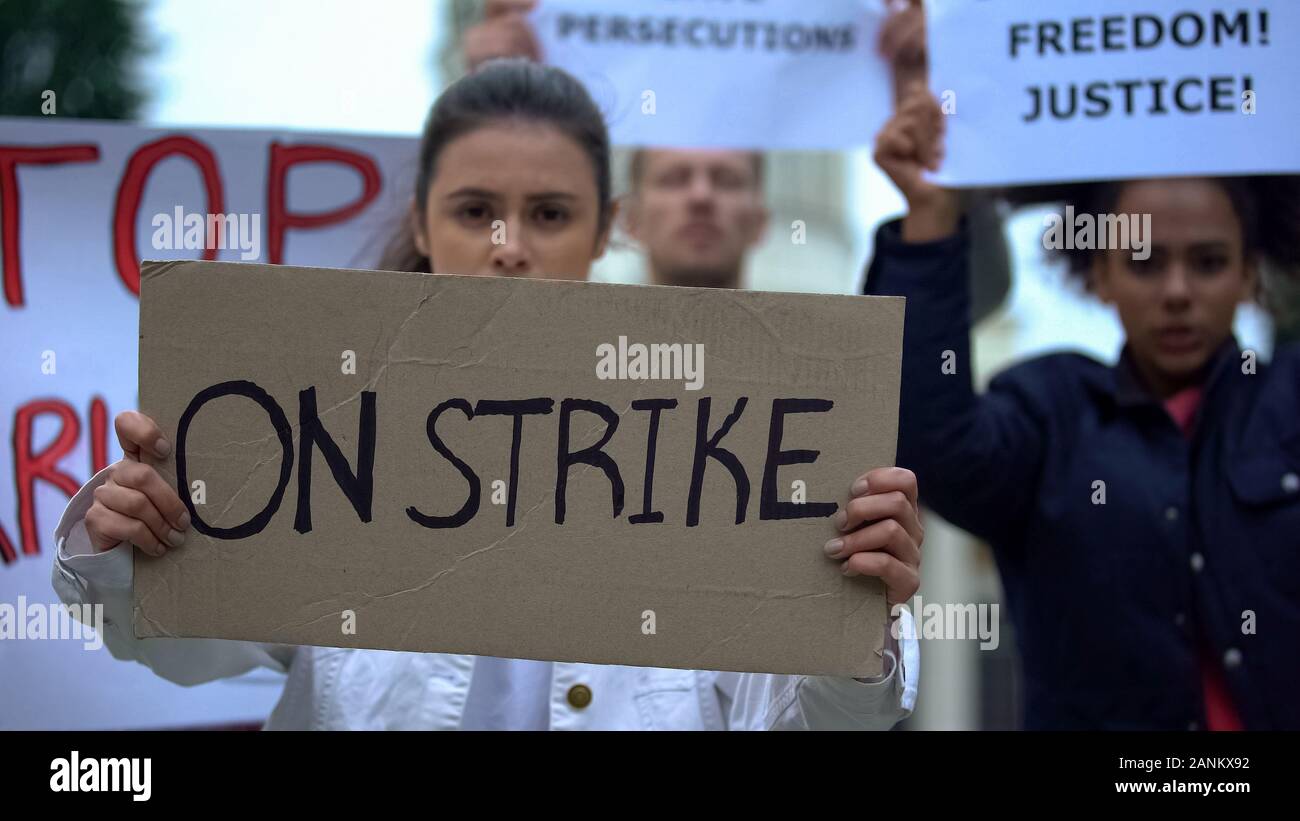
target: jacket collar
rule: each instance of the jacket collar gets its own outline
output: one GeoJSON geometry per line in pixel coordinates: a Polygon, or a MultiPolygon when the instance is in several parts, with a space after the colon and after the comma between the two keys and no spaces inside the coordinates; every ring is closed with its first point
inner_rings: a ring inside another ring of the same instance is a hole
{"type": "MultiPolygon", "coordinates": [[[[1126,344],[1116,365],[1099,372],[1092,382],[1092,388],[1117,407],[1126,408],[1160,404],[1161,400],[1146,387],[1133,360],[1130,347],[1126,344]]],[[[1234,364],[1240,360],[1241,354],[1236,338],[1231,335],[1215,352],[1205,364],[1201,382],[1207,399],[1217,392],[1220,385],[1226,381],[1234,371],[1234,364]]]]}

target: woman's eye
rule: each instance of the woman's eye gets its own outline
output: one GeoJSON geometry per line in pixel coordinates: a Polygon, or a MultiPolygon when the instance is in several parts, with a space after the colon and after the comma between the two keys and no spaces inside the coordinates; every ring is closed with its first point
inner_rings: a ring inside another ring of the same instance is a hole
{"type": "Polygon", "coordinates": [[[458,218],[467,223],[477,225],[485,222],[491,218],[491,210],[485,203],[467,203],[458,208],[456,214],[458,218]]]}
{"type": "Polygon", "coordinates": [[[1193,269],[1199,273],[1206,274],[1214,274],[1224,269],[1228,263],[1228,259],[1225,255],[1215,254],[1208,254],[1193,258],[1192,265],[1193,269]]]}
{"type": "Polygon", "coordinates": [[[1146,259],[1138,259],[1130,257],[1127,267],[1129,271],[1138,276],[1148,276],[1156,273],[1160,271],[1163,265],[1163,261],[1157,254],[1153,254],[1146,259]]]}
{"type": "Polygon", "coordinates": [[[560,206],[544,204],[537,206],[534,212],[535,218],[540,224],[554,226],[563,224],[568,218],[568,210],[560,206]]]}

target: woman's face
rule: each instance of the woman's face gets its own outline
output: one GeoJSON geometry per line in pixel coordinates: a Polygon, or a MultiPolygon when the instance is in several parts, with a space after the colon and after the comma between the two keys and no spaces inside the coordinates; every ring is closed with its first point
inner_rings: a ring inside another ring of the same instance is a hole
{"type": "Polygon", "coordinates": [[[1256,273],[1244,254],[1241,227],[1227,192],[1213,181],[1202,179],[1139,180],[1125,185],[1115,207],[1116,214],[1150,214],[1150,257],[1145,260],[1134,259],[1132,250],[1110,249],[1095,257],[1092,286],[1103,300],[1116,306],[1135,362],[1150,387],[1164,397],[1196,381],[1213,352],[1230,336],[1237,303],[1253,298],[1256,273]]]}
{"type": "Polygon", "coordinates": [[[609,229],[600,230],[600,203],[594,172],[587,154],[572,138],[546,124],[503,122],[472,131],[449,142],[438,157],[436,173],[428,190],[423,218],[414,213],[416,246],[429,260],[433,273],[504,276],[586,280],[591,264],[604,253],[609,229]]]}

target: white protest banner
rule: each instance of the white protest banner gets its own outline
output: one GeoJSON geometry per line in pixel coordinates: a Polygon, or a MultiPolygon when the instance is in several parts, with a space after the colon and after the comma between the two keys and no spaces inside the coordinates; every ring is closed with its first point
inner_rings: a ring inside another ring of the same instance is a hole
{"type": "Polygon", "coordinates": [[[618,145],[802,150],[839,149],[871,143],[893,108],[889,65],[877,52],[878,30],[886,12],[880,0],[740,0],[731,3],[706,0],[543,0],[531,17],[546,61],[566,69],[584,82],[606,115],[614,142],[618,145]]]}
{"type": "Polygon", "coordinates": [[[1062,0],[1050,3],[1027,3],[1016,0],[937,0],[929,5],[931,87],[948,117],[947,155],[937,180],[957,187],[1157,176],[1291,173],[1300,171],[1300,97],[1293,87],[1300,75],[1300,4],[1292,0],[1062,0]]]}
{"type": "Polygon", "coordinates": [[[4,275],[0,312],[0,532],[0,667],[6,684],[0,696],[0,729],[130,728],[207,725],[263,720],[281,689],[268,671],[256,687],[243,680],[186,688],[169,683],[142,666],[115,660],[98,642],[50,634],[58,598],[51,585],[55,527],[70,495],[97,470],[122,457],[111,422],[117,413],[137,407],[139,259],[199,258],[340,266],[375,264],[380,245],[397,222],[413,181],[417,140],[235,130],[166,130],[69,120],[0,118],[0,267],[4,275]]]}

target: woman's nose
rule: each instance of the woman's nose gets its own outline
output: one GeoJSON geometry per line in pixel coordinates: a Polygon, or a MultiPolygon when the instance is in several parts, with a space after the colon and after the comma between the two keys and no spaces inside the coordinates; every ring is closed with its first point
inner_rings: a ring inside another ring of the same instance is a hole
{"type": "Polygon", "coordinates": [[[1169,269],[1163,279],[1162,286],[1162,297],[1168,302],[1182,303],[1188,300],[1190,296],[1190,284],[1185,266],[1177,261],[1169,269]]]}
{"type": "Polygon", "coordinates": [[[511,222],[501,226],[501,232],[493,237],[494,248],[491,255],[491,264],[494,274],[505,276],[521,276],[530,272],[532,263],[527,244],[517,223],[511,222]]]}

